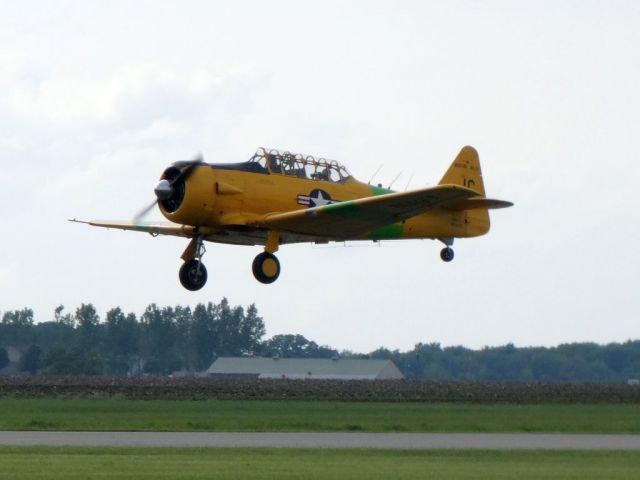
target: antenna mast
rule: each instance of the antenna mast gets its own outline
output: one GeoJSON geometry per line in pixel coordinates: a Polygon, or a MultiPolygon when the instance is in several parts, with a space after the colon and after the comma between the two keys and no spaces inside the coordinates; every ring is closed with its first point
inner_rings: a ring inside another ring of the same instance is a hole
{"type": "Polygon", "coordinates": [[[405,187],[405,191],[407,191],[412,180],[414,176],[415,172],[413,172],[410,177],[405,187]]]}
{"type": "Polygon", "coordinates": [[[375,177],[379,172],[383,166],[383,164],[380,164],[380,166],[378,168],[371,177],[368,182],[369,186],[375,177]]]}
{"type": "Polygon", "coordinates": [[[389,189],[391,189],[392,186],[401,175],[402,175],[403,171],[400,171],[398,174],[389,185],[388,188],[389,189]]]}

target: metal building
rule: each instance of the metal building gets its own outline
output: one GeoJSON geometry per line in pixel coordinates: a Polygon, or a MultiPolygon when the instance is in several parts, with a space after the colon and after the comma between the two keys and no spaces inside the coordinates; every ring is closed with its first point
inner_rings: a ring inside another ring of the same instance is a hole
{"type": "Polygon", "coordinates": [[[204,374],[208,376],[218,377],[225,376],[262,378],[311,379],[368,380],[393,379],[400,379],[404,378],[400,371],[391,360],[357,359],[344,359],[340,358],[326,359],[247,357],[219,357],[204,374]]]}

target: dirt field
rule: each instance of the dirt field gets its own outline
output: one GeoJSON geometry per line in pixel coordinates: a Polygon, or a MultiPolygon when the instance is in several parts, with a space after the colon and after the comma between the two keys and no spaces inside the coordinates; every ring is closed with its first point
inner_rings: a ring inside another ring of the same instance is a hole
{"type": "Polygon", "coordinates": [[[69,396],[78,397],[95,396],[134,399],[195,399],[272,400],[285,399],[347,401],[398,402],[514,403],[640,403],[640,387],[623,384],[568,383],[481,382],[390,380],[376,381],[287,380],[223,379],[189,377],[177,378],[151,377],[103,377],[8,376],[0,378],[0,397],[22,397],[69,396]]]}

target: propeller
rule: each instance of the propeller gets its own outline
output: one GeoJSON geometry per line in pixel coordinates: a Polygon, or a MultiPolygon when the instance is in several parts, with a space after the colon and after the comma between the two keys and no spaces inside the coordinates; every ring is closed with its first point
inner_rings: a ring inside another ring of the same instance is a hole
{"type": "Polygon", "coordinates": [[[196,168],[198,166],[203,163],[203,159],[202,154],[198,154],[193,160],[182,162],[180,162],[180,173],[171,179],[163,179],[158,182],[154,188],[154,192],[156,196],[155,200],[136,214],[133,219],[133,223],[140,223],[156,205],[160,202],[168,200],[173,196],[176,191],[174,187],[175,186],[185,182],[192,175],[196,168]]]}

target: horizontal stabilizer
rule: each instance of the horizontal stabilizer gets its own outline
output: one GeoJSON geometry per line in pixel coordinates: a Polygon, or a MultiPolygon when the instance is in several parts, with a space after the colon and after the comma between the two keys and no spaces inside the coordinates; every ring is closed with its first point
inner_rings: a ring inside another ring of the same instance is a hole
{"type": "Polygon", "coordinates": [[[499,209],[513,206],[512,202],[494,199],[482,198],[470,198],[446,207],[447,209],[459,211],[462,210],[491,209],[499,209]]]}

